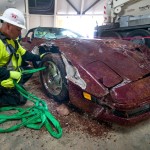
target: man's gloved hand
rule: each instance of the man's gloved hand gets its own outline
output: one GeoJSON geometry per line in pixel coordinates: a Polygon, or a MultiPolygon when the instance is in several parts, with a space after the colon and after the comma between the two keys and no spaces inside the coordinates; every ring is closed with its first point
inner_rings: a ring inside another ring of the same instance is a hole
{"type": "Polygon", "coordinates": [[[40,55],[41,60],[46,53],[44,53],[40,55]]]}
{"type": "Polygon", "coordinates": [[[1,86],[2,86],[6,88],[10,88],[14,87],[13,79],[9,78],[10,79],[4,80],[1,82],[1,86]]]}
{"type": "Polygon", "coordinates": [[[19,82],[21,78],[21,74],[22,76],[21,72],[15,71],[10,71],[10,78],[18,80],[16,81],[19,82]]]}

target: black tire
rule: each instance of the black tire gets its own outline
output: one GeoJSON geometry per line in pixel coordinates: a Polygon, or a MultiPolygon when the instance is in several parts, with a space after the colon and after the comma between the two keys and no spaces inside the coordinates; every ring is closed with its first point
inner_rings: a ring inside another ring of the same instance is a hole
{"type": "Polygon", "coordinates": [[[116,32],[106,31],[108,32],[103,32],[101,33],[101,37],[105,37],[104,38],[106,37],[108,38],[112,38],[121,39],[122,38],[120,34],[116,32]]]}
{"type": "Polygon", "coordinates": [[[144,45],[148,46],[150,49],[150,39],[148,38],[144,38],[142,37],[146,37],[150,36],[150,32],[146,30],[142,29],[140,29],[132,31],[126,36],[130,38],[131,37],[135,37],[130,39],[132,40],[130,40],[130,41],[137,44],[144,45]]]}
{"type": "Polygon", "coordinates": [[[40,62],[41,61],[36,62],[38,61],[32,61],[33,67],[35,68],[39,68],[40,62]]]}
{"type": "Polygon", "coordinates": [[[57,54],[49,53],[43,56],[40,66],[43,67],[44,67],[45,65],[46,69],[40,72],[40,78],[42,86],[45,92],[48,96],[48,97],[52,98],[56,101],[60,103],[65,103],[69,101],[68,84],[67,85],[66,73],[64,64],[60,55],[61,54],[57,54]]]}

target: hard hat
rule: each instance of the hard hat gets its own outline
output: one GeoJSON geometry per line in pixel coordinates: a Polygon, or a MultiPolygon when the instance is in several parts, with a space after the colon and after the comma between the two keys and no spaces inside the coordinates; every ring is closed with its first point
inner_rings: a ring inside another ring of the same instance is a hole
{"type": "Polygon", "coordinates": [[[25,24],[25,19],[23,13],[18,10],[14,8],[9,8],[5,10],[2,16],[0,16],[0,20],[4,20],[3,21],[11,24],[21,28],[26,29],[25,24]]]}

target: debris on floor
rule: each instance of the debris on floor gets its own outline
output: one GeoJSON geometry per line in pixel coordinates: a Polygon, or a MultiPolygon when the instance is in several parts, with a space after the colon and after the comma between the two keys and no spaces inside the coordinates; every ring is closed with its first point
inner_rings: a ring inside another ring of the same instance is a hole
{"type": "Polygon", "coordinates": [[[66,116],[69,115],[70,111],[67,105],[63,104],[59,105],[56,109],[56,110],[58,113],[59,114],[62,116],[66,116]]]}

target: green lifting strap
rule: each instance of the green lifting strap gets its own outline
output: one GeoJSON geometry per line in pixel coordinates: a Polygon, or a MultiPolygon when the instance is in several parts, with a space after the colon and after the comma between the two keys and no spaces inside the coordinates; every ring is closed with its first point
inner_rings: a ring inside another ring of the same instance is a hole
{"type": "MultiPolygon", "coordinates": [[[[39,98],[23,89],[18,83],[14,82],[16,88],[20,93],[21,94],[29,100],[34,103],[34,105],[30,107],[25,108],[19,107],[1,107],[0,109],[0,124],[1,124],[7,121],[16,120],[21,120],[22,122],[5,129],[0,127],[0,133],[11,132],[17,130],[22,127],[24,126],[30,128],[38,130],[42,128],[44,126],[53,137],[57,138],[57,139],[62,137],[62,129],[60,124],[56,119],[49,111],[47,105],[45,101],[39,98]],[[18,111],[15,113],[10,115],[6,114],[1,114],[4,111],[11,111],[9,110],[13,110],[18,111]]],[[[41,68],[29,70],[26,70],[21,73],[31,73],[39,71],[45,69],[45,67],[41,68]]]]}

